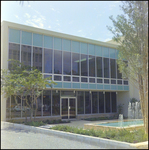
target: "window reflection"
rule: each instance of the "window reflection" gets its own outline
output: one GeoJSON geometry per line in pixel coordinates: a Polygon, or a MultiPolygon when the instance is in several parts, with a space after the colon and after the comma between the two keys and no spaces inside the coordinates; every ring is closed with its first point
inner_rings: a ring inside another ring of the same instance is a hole
{"type": "Polygon", "coordinates": [[[93,56],[89,55],[89,76],[95,77],[95,56],[93,56]]]}
{"type": "Polygon", "coordinates": [[[88,56],[83,54],[81,54],[81,76],[88,76],[88,56]]]}
{"type": "Polygon", "coordinates": [[[52,62],[53,54],[53,50],[49,49],[44,49],[44,73],[52,73],[52,62]]]}
{"type": "Polygon", "coordinates": [[[54,53],[54,73],[57,74],[62,74],[62,52],[60,51],[55,50],[54,53]]]}
{"type": "Polygon", "coordinates": [[[71,53],[69,52],[63,52],[63,74],[71,75],[71,53]]]}
{"type": "Polygon", "coordinates": [[[75,75],[80,75],[80,54],[72,53],[72,74],[75,75]]]}
{"type": "Polygon", "coordinates": [[[102,57],[96,57],[96,61],[97,73],[97,77],[102,77],[102,57]]]}
{"type": "Polygon", "coordinates": [[[105,78],[109,78],[109,59],[108,58],[104,58],[104,76],[105,78]]]}
{"type": "Polygon", "coordinates": [[[78,114],[84,114],[84,92],[82,91],[78,91],[77,102],[78,107],[77,105],[78,108],[76,109],[78,110],[78,114]]]}

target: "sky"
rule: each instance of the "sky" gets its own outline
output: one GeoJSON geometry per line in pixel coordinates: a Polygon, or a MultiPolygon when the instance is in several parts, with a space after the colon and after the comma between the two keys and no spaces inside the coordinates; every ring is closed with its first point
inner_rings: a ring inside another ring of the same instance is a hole
{"type": "Polygon", "coordinates": [[[35,27],[49,30],[63,33],[81,37],[87,38],[104,42],[108,41],[112,39],[113,35],[108,29],[107,26],[109,26],[113,27],[112,19],[111,21],[109,18],[112,14],[115,20],[117,16],[123,14],[123,12],[119,6],[119,5],[123,5],[121,1],[23,1],[23,5],[18,1],[1,1],[1,23],[3,20],[17,23],[35,27]]]}

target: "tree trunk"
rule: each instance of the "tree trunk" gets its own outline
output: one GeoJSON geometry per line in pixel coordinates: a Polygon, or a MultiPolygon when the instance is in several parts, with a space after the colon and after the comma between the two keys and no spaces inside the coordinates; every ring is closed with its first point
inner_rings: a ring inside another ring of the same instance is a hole
{"type": "Polygon", "coordinates": [[[147,90],[145,86],[143,86],[143,81],[141,76],[139,76],[139,92],[140,96],[141,108],[143,119],[144,123],[145,133],[148,134],[148,97],[147,90]]]}

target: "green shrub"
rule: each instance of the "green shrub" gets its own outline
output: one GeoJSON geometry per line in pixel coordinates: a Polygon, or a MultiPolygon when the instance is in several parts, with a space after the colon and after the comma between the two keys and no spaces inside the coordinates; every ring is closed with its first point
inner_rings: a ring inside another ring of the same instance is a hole
{"type": "Polygon", "coordinates": [[[62,125],[57,125],[59,126],[55,126],[51,128],[51,129],[63,131],[79,134],[92,136],[104,138],[111,139],[119,141],[129,142],[130,143],[134,143],[146,141],[148,140],[148,138],[147,134],[145,134],[144,128],[136,130],[133,130],[131,133],[130,131],[125,129],[119,130],[109,130],[105,131],[101,130],[93,130],[95,129],[86,130],[82,128],[78,129],[77,127],[73,127],[62,125]]]}

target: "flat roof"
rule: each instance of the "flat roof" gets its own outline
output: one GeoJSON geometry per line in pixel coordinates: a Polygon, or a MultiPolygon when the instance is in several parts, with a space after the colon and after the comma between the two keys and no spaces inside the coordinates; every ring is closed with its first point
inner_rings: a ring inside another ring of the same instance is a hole
{"type": "Polygon", "coordinates": [[[112,48],[115,48],[116,49],[118,45],[116,44],[105,42],[103,42],[87,38],[76,36],[68,34],[52,31],[46,29],[36,28],[38,27],[33,27],[26,25],[16,23],[7,21],[2,21],[1,26],[1,28],[4,24],[4,26],[8,26],[9,28],[18,29],[16,30],[21,30],[34,33],[50,36],[54,36],[55,37],[67,39],[76,41],[81,42],[92,44],[96,45],[101,46],[112,48]]]}

